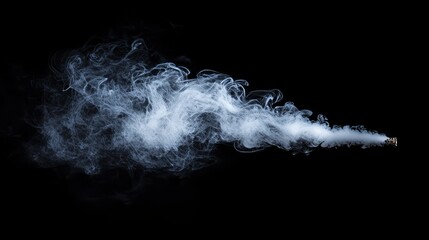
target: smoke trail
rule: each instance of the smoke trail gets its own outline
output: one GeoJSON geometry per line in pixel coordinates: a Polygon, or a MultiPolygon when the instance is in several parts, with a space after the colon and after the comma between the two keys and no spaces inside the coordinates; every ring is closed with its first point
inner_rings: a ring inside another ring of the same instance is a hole
{"type": "Polygon", "coordinates": [[[46,152],[52,161],[67,162],[75,167],[84,169],[88,173],[94,173],[105,167],[141,165],[148,169],[166,169],[172,171],[179,171],[189,167],[198,167],[203,164],[210,151],[216,143],[227,142],[234,143],[238,151],[254,151],[273,146],[298,152],[308,152],[316,146],[329,147],[356,144],[367,146],[383,144],[387,136],[352,127],[330,127],[323,116],[319,115],[317,121],[310,120],[311,111],[297,109],[290,101],[281,106],[274,106],[283,98],[280,90],[245,92],[244,87],[249,84],[243,80],[235,80],[227,75],[210,71],[201,71],[195,79],[188,79],[189,71],[172,63],[163,63],[150,68],[146,63],[145,56],[146,51],[142,40],[137,40],[129,48],[124,44],[108,44],[100,45],[88,52],[82,51],[69,58],[61,80],[64,84],[64,90],[48,93],[51,98],[44,107],[44,119],[41,130],[46,140],[46,152]]]}

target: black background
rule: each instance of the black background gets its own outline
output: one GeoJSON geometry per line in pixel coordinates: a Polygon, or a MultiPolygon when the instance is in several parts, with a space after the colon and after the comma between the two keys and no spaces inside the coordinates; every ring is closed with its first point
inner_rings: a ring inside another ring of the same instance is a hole
{"type": "Polygon", "coordinates": [[[224,226],[251,225],[306,226],[311,223],[326,224],[326,229],[347,229],[357,233],[367,229],[387,230],[396,226],[406,211],[402,203],[406,185],[404,177],[407,173],[400,155],[401,147],[317,149],[308,156],[291,154],[275,148],[252,154],[237,153],[231,146],[220,146],[216,153],[220,161],[216,165],[180,176],[157,174],[142,175],[139,171],[129,173],[123,170],[114,170],[95,176],[73,173],[64,168],[38,168],[25,156],[23,143],[28,142],[37,131],[25,121],[32,120],[32,110],[41,102],[40,79],[49,74],[50,59],[56,52],[78,48],[90,40],[95,43],[106,36],[116,38],[138,36],[143,37],[151,48],[156,49],[166,60],[175,61],[188,67],[194,72],[204,69],[213,69],[250,82],[249,90],[278,88],[283,92],[286,100],[294,102],[298,108],[324,114],[332,125],[363,125],[367,128],[398,137],[401,145],[401,132],[396,101],[402,97],[400,87],[391,83],[404,79],[407,73],[404,43],[403,11],[386,7],[344,7],[340,10],[328,6],[279,8],[275,6],[252,13],[243,10],[226,12],[222,9],[210,15],[204,11],[185,13],[180,17],[149,18],[147,13],[160,10],[115,5],[106,9],[85,7],[38,11],[33,10],[11,9],[11,17],[2,16],[2,53],[1,92],[3,113],[2,124],[2,206],[9,222],[13,224],[39,224],[68,226],[64,222],[72,222],[79,228],[91,227],[100,223],[118,226],[137,226],[144,228],[146,223],[162,226],[167,224],[204,225],[220,228],[224,226]]]}

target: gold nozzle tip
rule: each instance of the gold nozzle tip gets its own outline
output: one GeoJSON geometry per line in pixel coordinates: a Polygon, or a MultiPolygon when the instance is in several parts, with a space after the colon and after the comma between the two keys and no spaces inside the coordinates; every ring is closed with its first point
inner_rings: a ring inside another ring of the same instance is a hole
{"type": "Polygon", "coordinates": [[[397,139],[396,137],[393,137],[389,138],[385,140],[385,144],[388,145],[397,146],[397,139]]]}

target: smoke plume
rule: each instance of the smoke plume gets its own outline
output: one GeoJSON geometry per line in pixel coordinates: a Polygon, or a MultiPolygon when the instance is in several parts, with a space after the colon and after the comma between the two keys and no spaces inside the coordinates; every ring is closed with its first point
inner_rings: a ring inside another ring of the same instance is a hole
{"type": "Polygon", "coordinates": [[[311,110],[299,110],[291,101],[279,106],[282,94],[279,90],[246,92],[247,81],[235,80],[227,75],[211,71],[202,71],[194,78],[189,78],[189,70],[171,63],[163,63],[153,66],[147,64],[147,51],[142,41],[137,39],[130,47],[125,44],[101,44],[89,50],[81,50],[69,57],[58,81],[64,88],[57,89],[51,86],[46,93],[46,102],[43,107],[44,117],[40,128],[46,144],[42,155],[48,156],[50,162],[67,163],[88,173],[95,173],[104,168],[121,166],[130,168],[136,165],[140,165],[147,169],[164,169],[170,171],[180,171],[187,168],[196,168],[204,165],[216,144],[230,142],[240,151],[257,151],[273,145],[286,150],[306,153],[319,146],[324,147],[359,144],[365,147],[383,144],[387,136],[360,128],[348,127],[330,127],[323,116],[319,115],[316,120],[310,120],[311,110]]]}

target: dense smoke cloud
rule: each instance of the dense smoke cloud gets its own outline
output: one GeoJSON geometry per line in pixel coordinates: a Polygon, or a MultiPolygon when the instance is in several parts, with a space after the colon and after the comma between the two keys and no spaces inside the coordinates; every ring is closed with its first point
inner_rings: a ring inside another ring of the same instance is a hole
{"type": "Polygon", "coordinates": [[[62,163],[66,162],[89,173],[95,173],[104,168],[121,166],[130,168],[137,164],[149,169],[164,169],[170,171],[180,171],[186,168],[195,168],[205,165],[210,153],[217,143],[232,142],[238,151],[253,151],[272,146],[297,152],[308,152],[315,147],[330,147],[357,144],[367,146],[383,144],[387,137],[361,128],[343,127],[330,127],[323,116],[319,115],[315,121],[310,119],[311,112],[307,110],[299,110],[290,102],[278,106],[283,94],[279,90],[246,92],[247,81],[235,80],[227,75],[211,71],[202,71],[194,78],[189,78],[189,70],[171,63],[162,63],[152,67],[146,63],[147,51],[142,41],[137,39],[131,46],[121,43],[99,45],[93,48],[79,51],[69,57],[59,79],[63,83],[64,89],[49,88],[47,92],[47,103],[43,106],[44,116],[41,131],[47,143],[41,159],[45,161],[62,163]]]}

